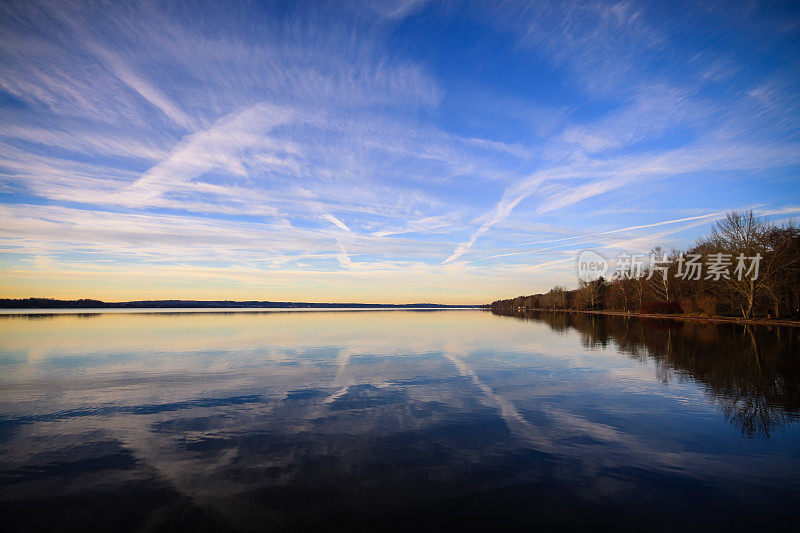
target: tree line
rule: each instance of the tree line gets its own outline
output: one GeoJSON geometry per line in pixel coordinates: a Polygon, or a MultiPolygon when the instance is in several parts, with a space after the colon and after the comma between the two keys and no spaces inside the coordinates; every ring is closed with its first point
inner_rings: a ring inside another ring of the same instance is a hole
{"type": "Polygon", "coordinates": [[[685,250],[674,249],[666,253],[660,246],[651,250],[647,262],[642,264],[618,262],[616,271],[610,276],[579,282],[578,289],[570,290],[557,285],[548,292],[495,301],[491,305],[493,312],[504,313],[533,309],[610,310],[647,314],[651,313],[780,318],[800,318],[800,229],[792,222],[778,225],[750,212],[733,211],[716,223],[709,234],[700,238],[685,250]]]}

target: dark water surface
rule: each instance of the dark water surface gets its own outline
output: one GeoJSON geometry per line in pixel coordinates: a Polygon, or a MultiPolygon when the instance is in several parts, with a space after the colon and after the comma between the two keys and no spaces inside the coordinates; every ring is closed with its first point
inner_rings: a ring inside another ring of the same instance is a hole
{"type": "Polygon", "coordinates": [[[0,315],[0,527],[3,531],[60,530],[151,531],[367,530],[374,531],[585,529],[611,525],[615,530],[797,530],[800,492],[800,329],[762,328],[556,314],[503,317],[480,311],[433,311],[178,313],[125,313],[0,315]]]}

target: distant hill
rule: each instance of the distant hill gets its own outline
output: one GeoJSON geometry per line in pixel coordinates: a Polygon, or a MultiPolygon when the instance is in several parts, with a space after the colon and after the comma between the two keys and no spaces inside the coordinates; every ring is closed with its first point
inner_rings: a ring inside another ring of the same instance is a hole
{"type": "Polygon", "coordinates": [[[0,309],[52,309],[75,308],[395,308],[399,309],[410,308],[466,308],[489,307],[485,305],[451,305],[424,303],[402,304],[331,303],[305,302],[238,301],[222,300],[150,300],[119,302],[105,302],[93,299],[63,300],[44,298],[28,298],[24,299],[0,299],[0,309]]]}

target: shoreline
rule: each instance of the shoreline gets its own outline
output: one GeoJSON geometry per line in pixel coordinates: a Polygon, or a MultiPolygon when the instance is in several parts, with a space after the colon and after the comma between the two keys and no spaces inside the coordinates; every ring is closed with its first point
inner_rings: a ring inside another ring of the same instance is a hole
{"type": "Polygon", "coordinates": [[[664,314],[644,314],[619,311],[601,310],[548,309],[538,308],[527,308],[523,310],[516,310],[511,313],[542,312],[554,312],[616,316],[628,318],[645,318],[720,323],[728,323],[746,325],[800,327],[800,320],[774,319],[747,319],[734,317],[678,315],[664,314]]]}

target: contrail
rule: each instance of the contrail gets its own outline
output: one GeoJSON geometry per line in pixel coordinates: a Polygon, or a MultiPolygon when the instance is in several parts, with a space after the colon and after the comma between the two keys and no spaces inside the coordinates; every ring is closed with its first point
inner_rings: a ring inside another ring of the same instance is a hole
{"type": "MultiPolygon", "coordinates": [[[[520,244],[523,245],[544,244],[562,242],[580,239],[588,237],[606,235],[616,233],[665,225],[714,217],[720,217],[724,215],[724,212],[714,212],[709,214],[648,224],[634,226],[601,232],[587,234],[566,238],[543,241],[537,241],[520,244]]],[[[519,251],[493,255],[481,259],[487,259],[531,253],[540,251],[544,251],[560,247],[560,246],[534,250],[519,251]]]]}

